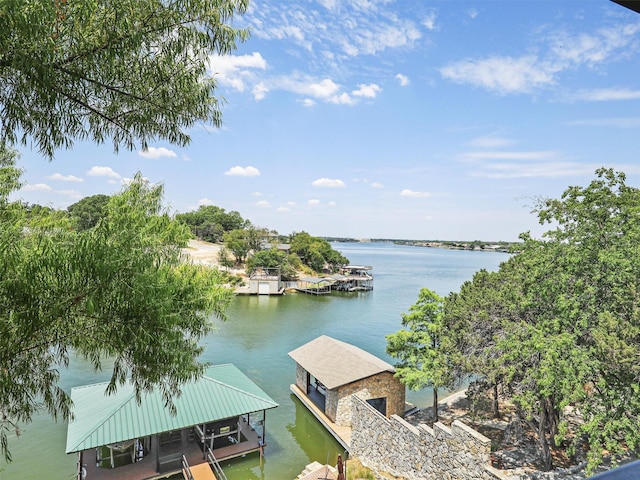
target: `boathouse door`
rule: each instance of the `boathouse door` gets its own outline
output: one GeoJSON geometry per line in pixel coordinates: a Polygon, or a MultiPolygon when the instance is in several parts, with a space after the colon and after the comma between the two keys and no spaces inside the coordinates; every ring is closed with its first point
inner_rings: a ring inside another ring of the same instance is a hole
{"type": "Polygon", "coordinates": [[[269,295],[270,291],[270,286],[269,282],[259,282],[258,287],[258,294],[261,295],[269,295]]]}
{"type": "Polygon", "coordinates": [[[386,416],[386,397],[380,397],[382,398],[368,399],[367,401],[371,406],[383,415],[386,416]]]}

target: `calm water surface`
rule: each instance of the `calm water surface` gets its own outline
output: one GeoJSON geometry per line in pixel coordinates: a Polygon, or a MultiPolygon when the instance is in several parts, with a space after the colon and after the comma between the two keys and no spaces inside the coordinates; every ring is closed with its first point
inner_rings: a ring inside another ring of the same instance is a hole
{"type": "MultiPolygon", "coordinates": [[[[341,447],[290,393],[289,385],[295,382],[295,364],[286,353],[322,334],[353,344],[392,363],[392,359],[385,354],[385,335],[400,329],[401,316],[416,300],[420,288],[427,287],[442,295],[459,290],[460,285],[480,269],[495,270],[509,255],[498,253],[457,251],[386,244],[337,243],[333,246],[351,260],[352,264],[371,265],[375,276],[374,291],[349,294],[335,294],[319,297],[300,294],[289,294],[282,297],[237,297],[229,309],[227,322],[216,322],[217,329],[207,340],[203,360],[212,363],[234,363],[275,400],[281,406],[267,413],[267,446],[262,467],[256,454],[227,462],[222,465],[229,480],[290,480],[296,477],[307,464],[315,460],[334,463],[341,447]]],[[[44,415],[25,427],[22,436],[9,439],[15,462],[8,465],[0,462],[0,480],[73,479],[76,455],[65,455],[66,423],[57,423],[44,415]]],[[[109,372],[94,373],[86,363],[77,359],[62,375],[62,386],[69,391],[70,387],[108,380],[109,372]]],[[[416,392],[408,392],[407,400],[419,406],[426,406],[432,401],[429,389],[416,392]]]]}

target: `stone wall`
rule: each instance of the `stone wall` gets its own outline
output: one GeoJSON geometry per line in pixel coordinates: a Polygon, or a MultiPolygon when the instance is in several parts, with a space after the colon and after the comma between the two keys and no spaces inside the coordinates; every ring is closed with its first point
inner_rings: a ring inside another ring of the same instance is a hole
{"type": "Polygon", "coordinates": [[[365,400],[379,398],[386,398],[386,416],[403,415],[405,408],[405,386],[390,372],[383,372],[337,388],[336,391],[327,391],[327,401],[325,409],[327,416],[340,426],[350,426],[352,413],[351,396],[355,395],[365,400]]]}
{"type": "Polygon", "coordinates": [[[308,372],[300,365],[296,363],[296,384],[300,390],[306,394],[308,393],[308,372]]]}
{"type": "Polygon", "coordinates": [[[489,439],[459,421],[454,421],[450,428],[437,422],[432,429],[426,425],[413,426],[396,415],[386,418],[360,398],[353,396],[351,400],[352,412],[352,431],[350,449],[350,454],[359,458],[364,465],[375,470],[389,473],[394,476],[410,480],[436,479],[451,480],[491,480],[500,478],[489,465],[491,448],[489,439]]]}

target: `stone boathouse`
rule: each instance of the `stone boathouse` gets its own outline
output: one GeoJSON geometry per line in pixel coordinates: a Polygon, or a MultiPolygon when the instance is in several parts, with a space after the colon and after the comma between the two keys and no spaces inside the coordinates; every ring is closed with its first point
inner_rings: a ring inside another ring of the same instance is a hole
{"type": "Polygon", "coordinates": [[[323,335],[290,352],[289,356],[296,362],[296,384],[291,388],[297,396],[303,395],[307,401],[312,402],[329,419],[339,427],[350,427],[352,423],[352,395],[359,397],[387,418],[393,415],[402,416],[405,410],[405,386],[394,376],[395,370],[393,366],[356,346],[323,335]]]}

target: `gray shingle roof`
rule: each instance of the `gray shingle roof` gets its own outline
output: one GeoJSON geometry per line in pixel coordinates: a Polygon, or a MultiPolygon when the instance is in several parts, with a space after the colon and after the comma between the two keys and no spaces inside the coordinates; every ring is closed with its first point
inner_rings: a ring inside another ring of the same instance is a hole
{"type": "Polygon", "coordinates": [[[369,353],[353,345],[323,335],[300,347],[290,352],[289,356],[329,389],[333,389],[385,371],[395,373],[393,366],[369,353]]]}

